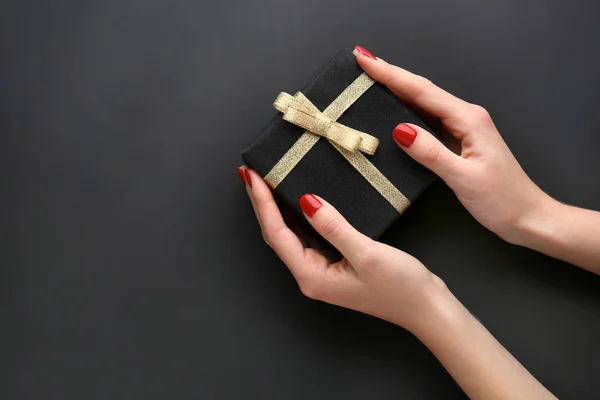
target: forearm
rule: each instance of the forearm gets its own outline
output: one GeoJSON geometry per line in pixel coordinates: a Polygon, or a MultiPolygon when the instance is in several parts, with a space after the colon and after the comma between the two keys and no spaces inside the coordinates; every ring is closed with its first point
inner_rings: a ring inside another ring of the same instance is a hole
{"type": "Polygon", "coordinates": [[[429,311],[419,317],[419,322],[412,331],[432,352],[471,399],[513,399],[517,398],[540,399],[556,399],[553,395],[526,370],[466,309],[447,289],[443,288],[431,295],[429,311]]]}
{"type": "Polygon", "coordinates": [[[539,206],[534,210],[526,215],[519,223],[515,244],[521,245],[573,264],[600,275],[600,212],[593,211],[565,205],[547,196],[542,199],[539,206]]]}

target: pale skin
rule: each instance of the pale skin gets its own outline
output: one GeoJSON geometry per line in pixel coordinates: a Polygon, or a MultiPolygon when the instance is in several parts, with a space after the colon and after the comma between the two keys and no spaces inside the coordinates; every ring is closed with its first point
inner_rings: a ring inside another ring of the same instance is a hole
{"type": "MultiPolygon", "coordinates": [[[[253,185],[245,185],[266,241],[293,274],[303,294],[310,298],[372,315],[403,327],[415,335],[433,353],[471,399],[555,399],[553,395],[524,368],[467,310],[453,295],[443,282],[416,259],[402,251],[370,239],[356,230],[325,200],[316,196],[321,205],[312,216],[305,215],[310,224],[345,256],[341,262],[331,263],[315,250],[304,247],[298,238],[285,224],[269,188],[257,173],[243,166],[253,185]]],[[[462,100],[444,91],[426,79],[378,59],[373,59],[355,50],[357,61],[367,74],[386,86],[405,102],[440,120],[445,129],[460,145],[460,152],[456,154],[440,143],[437,138],[418,126],[410,125],[418,133],[410,147],[399,145],[410,156],[438,175],[454,192],[459,200],[478,222],[508,242],[538,251],[596,273],[600,274],[600,213],[569,206],[552,199],[530,180],[508,148],[485,109],[462,100]]]]}

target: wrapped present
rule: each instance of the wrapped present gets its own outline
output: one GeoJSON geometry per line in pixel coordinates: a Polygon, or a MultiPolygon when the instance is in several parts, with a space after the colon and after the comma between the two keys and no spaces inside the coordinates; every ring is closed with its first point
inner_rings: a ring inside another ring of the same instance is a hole
{"type": "Polygon", "coordinates": [[[293,95],[283,92],[276,97],[274,104],[277,114],[242,155],[244,162],[262,176],[273,191],[287,223],[307,246],[317,248],[332,260],[339,259],[339,254],[315,232],[305,220],[298,202],[302,195],[308,193],[315,194],[327,200],[357,229],[371,238],[378,238],[435,179],[435,175],[405,154],[393,140],[392,131],[400,122],[412,123],[430,130],[411,110],[383,85],[375,81],[363,72],[350,49],[344,49],[317,71],[302,90],[293,95]]]}

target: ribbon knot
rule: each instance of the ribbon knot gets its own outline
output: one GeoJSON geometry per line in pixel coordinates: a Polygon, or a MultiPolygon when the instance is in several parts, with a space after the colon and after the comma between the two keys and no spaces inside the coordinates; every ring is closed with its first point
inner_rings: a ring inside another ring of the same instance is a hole
{"type": "Polygon", "coordinates": [[[331,126],[332,120],[332,119],[325,116],[321,113],[319,113],[315,116],[315,120],[314,129],[316,134],[326,137],[329,130],[331,126]]]}
{"type": "Polygon", "coordinates": [[[299,91],[293,96],[285,92],[281,92],[273,104],[276,109],[283,113],[283,119],[303,128],[312,133],[325,138],[346,150],[353,152],[359,151],[370,155],[374,155],[379,143],[379,139],[366,133],[351,128],[337,122],[325,115],[307,98],[299,91]]]}

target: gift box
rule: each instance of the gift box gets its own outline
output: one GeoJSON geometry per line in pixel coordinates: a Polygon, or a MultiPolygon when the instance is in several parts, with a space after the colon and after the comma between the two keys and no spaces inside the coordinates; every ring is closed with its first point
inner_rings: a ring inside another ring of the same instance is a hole
{"type": "Polygon", "coordinates": [[[274,105],[278,112],[242,155],[244,162],[262,176],[271,187],[287,223],[306,245],[320,251],[333,261],[340,258],[340,254],[315,232],[305,219],[298,203],[301,196],[307,193],[318,195],[329,202],[358,230],[375,240],[398,219],[402,213],[435,180],[435,175],[409,157],[393,140],[392,131],[400,122],[413,123],[431,131],[418,117],[385,86],[372,80],[359,66],[351,50],[344,49],[314,73],[307,85],[294,95],[283,93],[276,97],[274,105]]]}

